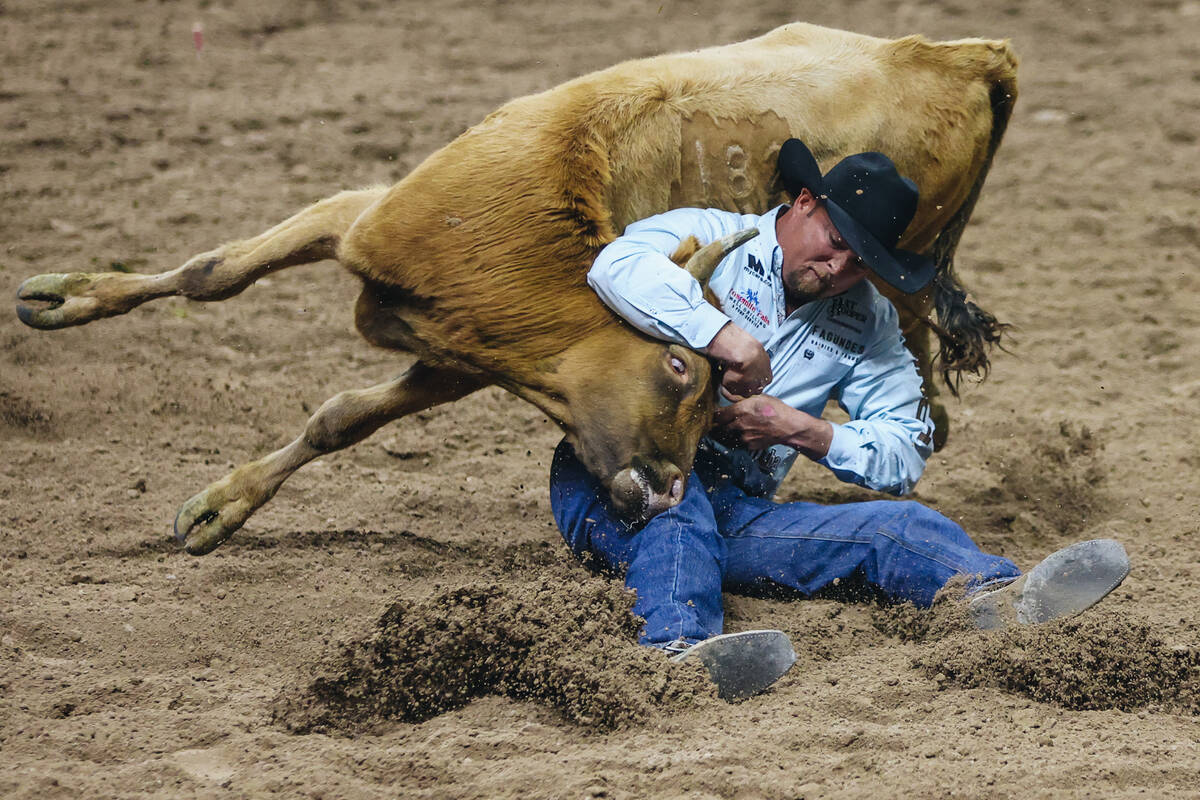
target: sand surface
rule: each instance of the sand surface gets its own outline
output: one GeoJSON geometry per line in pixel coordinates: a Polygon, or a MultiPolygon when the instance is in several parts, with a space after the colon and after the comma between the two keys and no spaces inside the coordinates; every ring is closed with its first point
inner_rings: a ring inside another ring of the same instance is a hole
{"type": "MultiPolygon", "coordinates": [[[[1065,625],[995,634],[962,631],[953,620],[859,600],[726,596],[729,630],[779,626],[795,639],[800,663],[772,692],[734,706],[719,701],[694,671],[669,668],[637,647],[621,586],[572,564],[551,523],[545,482],[558,430],[533,408],[495,389],[404,421],[302,470],[228,544],[203,559],[182,554],[168,535],[178,505],[231,468],[288,442],[326,397],[393,377],[407,360],[367,346],[352,328],[356,281],[328,261],[267,278],[225,304],[166,299],[87,327],[43,334],[0,314],[0,795],[17,798],[170,796],[423,797],[1181,797],[1200,793],[1199,527],[1195,489],[1200,462],[1200,170],[1200,2],[958,2],[733,3],[535,2],[15,2],[0,3],[0,285],[8,296],[33,273],[118,268],[159,272],[225,240],[252,235],[335,190],[395,180],[501,102],[629,57],[736,41],[796,19],[886,36],[1011,38],[1021,58],[1021,99],[959,254],[960,272],[980,303],[1016,327],[989,380],[953,403],[951,444],[932,459],[917,498],[962,521],[982,545],[1025,566],[1076,538],[1115,536],[1127,545],[1135,570],[1103,606],[1065,625]],[[193,48],[194,22],[204,23],[204,51],[193,48]]],[[[867,497],[812,466],[797,465],[782,496],[834,502],[867,497]]]]}

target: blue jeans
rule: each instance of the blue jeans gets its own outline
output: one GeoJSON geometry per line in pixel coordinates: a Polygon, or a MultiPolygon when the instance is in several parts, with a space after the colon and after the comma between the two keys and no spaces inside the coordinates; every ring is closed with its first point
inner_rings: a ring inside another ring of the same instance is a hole
{"type": "Polygon", "coordinates": [[[634,613],[647,620],[639,641],[648,645],[662,645],[682,638],[693,643],[723,632],[722,589],[738,590],[774,583],[809,595],[839,580],[858,575],[890,599],[929,607],[937,591],[954,575],[966,574],[969,588],[1019,577],[1021,571],[1008,559],[983,553],[958,524],[914,501],[872,501],[826,506],[805,502],[779,503],[748,495],[728,481],[705,480],[693,471],[681,504],[634,528],[612,513],[604,487],[578,461],[571,446],[563,440],[556,451],[551,470],[551,506],[560,531],[575,555],[586,563],[618,574],[624,568],[626,586],[637,591],[634,613]]]}

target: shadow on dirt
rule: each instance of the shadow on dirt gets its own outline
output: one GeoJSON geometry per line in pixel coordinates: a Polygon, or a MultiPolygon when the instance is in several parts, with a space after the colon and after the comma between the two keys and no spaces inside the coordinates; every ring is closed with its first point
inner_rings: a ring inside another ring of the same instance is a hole
{"type": "Polygon", "coordinates": [[[1062,422],[1055,426],[1034,427],[1020,442],[1008,441],[986,462],[996,479],[992,485],[964,494],[964,514],[979,521],[967,525],[968,530],[984,528],[1018,534],[1028,542],[1052,541],[1078,533],[1096,522],[1109,506],[1109,499],[1102,486],[1107,472],[1099,457],[1104,445],[1089,429],[1062,422]]]}

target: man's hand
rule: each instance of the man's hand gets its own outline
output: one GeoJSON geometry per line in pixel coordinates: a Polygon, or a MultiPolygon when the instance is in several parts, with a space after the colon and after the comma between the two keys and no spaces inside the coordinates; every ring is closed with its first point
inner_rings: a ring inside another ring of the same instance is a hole
{"type": "Polygon", "coordinates": [[[738,436],[743,444],[752,449],[763,449],[776,444],[788,444],[814,460],[822,458],[828,454],[833,434],[832,424],[791,407],[778,398],[767,395],[759,395],[747,398],[733,395],[722,389],[724,395],[734,404],[716,409],[714,420],[715,424],[738,436]]]}
{"type": "Polygon", "coordinates": [[[744,397],[759,394],[773,379],[768,355],[760,343],[751,335],[731,322],[725,324],[704,350],[707,355],[716,359],[723,364],[722,388],[728,393],[744,397]]]}

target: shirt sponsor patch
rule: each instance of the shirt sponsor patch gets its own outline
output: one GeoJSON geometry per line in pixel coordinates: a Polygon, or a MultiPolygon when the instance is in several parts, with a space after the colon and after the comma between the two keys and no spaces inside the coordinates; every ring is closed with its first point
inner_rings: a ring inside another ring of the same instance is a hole
{"type": "Polygon", "coordinates": [[[769,319],[761,310],[757,291],[747,289],[740,292],[736,289],[731,289],[728,295],[730,301],[728,305],[750,324],[755,327],[768,327],[769,319]]]}
{"type": "Polygon", "coordinates": [[[859,334],[863,333],[863,326],[867,321],[867,315],[858,310],[856,301],[842,297],[835,297],[831,299],[827,317],[829,322],[859,334]]]}
{"type": "Polygon", "coordinates": [[[743,271],[748,274],[752,275],[764,283],[769,283],[770,280],[762,263],[753,255],[749,255],[747,263],[743,267],[743,271]]]}
{"type": "Polygon", "coordinates": [[[838,331],[822,326],[813,326],[817,336],[821,341],[815,342],[816,346],[826,350],[837,356],[842,356],[846,354],[861,355],[865,350],[864,346],[860,343],[838,331]]]}

